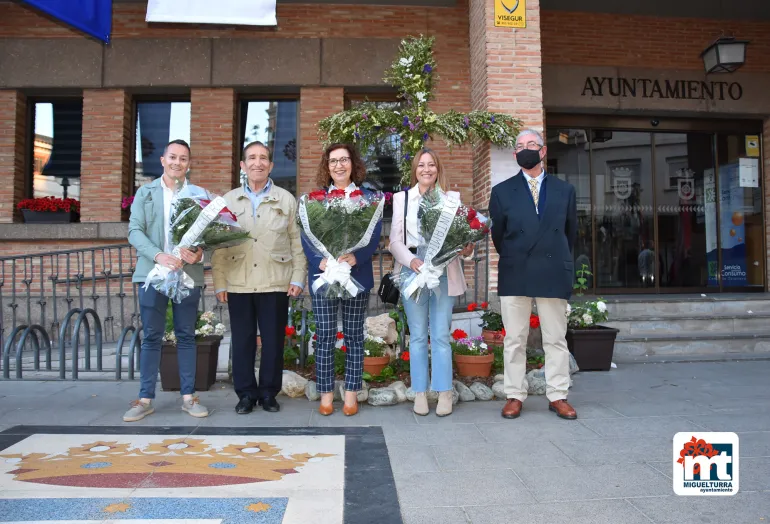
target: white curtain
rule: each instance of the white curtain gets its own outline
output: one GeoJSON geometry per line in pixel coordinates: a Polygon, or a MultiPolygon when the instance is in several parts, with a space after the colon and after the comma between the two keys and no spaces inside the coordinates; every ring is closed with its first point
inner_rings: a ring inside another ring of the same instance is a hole
{"type": "Polygon", "coordinates": [[[277,26],[276,11],[276,0],[148,0],[146,22],[212,24],[270,26],[277,26]]]}

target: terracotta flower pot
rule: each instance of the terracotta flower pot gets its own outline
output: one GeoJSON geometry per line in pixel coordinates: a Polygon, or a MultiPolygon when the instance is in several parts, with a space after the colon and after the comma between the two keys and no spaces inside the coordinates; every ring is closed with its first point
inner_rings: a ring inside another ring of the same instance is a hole
{"type": "Polygon", "coordinates": [[[498,331],[482,330],[482,338],[485,343],[489,345],[502,346],[504,341],[504,338],[502,330],[498,331]]]}
{"type": "Polygon", "coordinates": [[[494,354],[490,353],[486,355],[454,355],[454,360],[457,366],[458,374],[462,376],[469,376],[488,377],[491,372],[492,365],[494,361],[494,354]]]}
{"type": "Polygon", "coordinates": [[[363,370],[373,376],[379,376],[383,370],[390,362],[390,357],[386,355],[381,357],[364,357],[363,370]]]}

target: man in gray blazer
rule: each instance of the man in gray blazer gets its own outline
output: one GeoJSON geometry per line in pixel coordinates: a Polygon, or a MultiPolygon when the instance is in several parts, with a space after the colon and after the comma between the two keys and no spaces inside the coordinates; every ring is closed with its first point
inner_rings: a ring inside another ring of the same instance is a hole
{"type": "Polygon", "coordinates": [[[186,177],[191,161],[190,146],[184,140],[174,140],[167,145],[160,160],[164,170],[163,176],[141,187],[137,192],[131,208],[128,239],[137,252],[138,258],[132,281],[138,283],[140,312],[143,329],[140,362],[140,387],[139,398],[131,403],[131,407],[122,418],[127,422],[137,421],[154,412],[152,401],[154,400],[169,298],[150,286],[144,289],[144,283],[148,274],[157,263],[173,270],[183,269],[193,280],[195,285],[193,292],[179,304],[172,303],[175,336],[177,340],[177,349],[183,410],[195,417],[208,417],[208,411],[194,395],[196,368],[196,350],[195,331],[198,304],[203,283],[203,250],[192,251],[184,248],[180,250],[181,259],[171,255],[170,234],[170,220],[172,213],[172,202],[177,192],[185,188],[187,192],[207,194],[202,188],[188,184],[186,177]]]}

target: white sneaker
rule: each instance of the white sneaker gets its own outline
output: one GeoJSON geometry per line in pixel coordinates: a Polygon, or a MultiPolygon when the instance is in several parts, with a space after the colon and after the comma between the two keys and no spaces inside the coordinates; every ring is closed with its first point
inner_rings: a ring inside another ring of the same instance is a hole
{"type": "Polygon", "coordinates": [[[208,409],[199,402],[198,397],[193,397],[189,400],[183,400],[182,409],[192,416],[198,418],[203,418],[209,415],[208,409]]]}
{"type": "Polygon", "coordinates": [[[140,420],[155,412],[151,402],[145,404],[139,400],[136,400],[131,403],[131,408],[123,415],[123,421],[128,422],[132,422],[140,420]]]}
{"type": "Polygon", "coordinates": [[[415,414],[422,416],[428,415],[429,411],[427,396],[425,392],[416,393],[413,410],[415,414]]]}

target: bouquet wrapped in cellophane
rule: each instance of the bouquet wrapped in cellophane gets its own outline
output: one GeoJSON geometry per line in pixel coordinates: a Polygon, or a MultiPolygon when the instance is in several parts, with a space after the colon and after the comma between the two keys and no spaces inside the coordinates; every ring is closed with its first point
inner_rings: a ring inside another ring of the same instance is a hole
{"type": "Polygon", "coordinates": [[[434,291],[439,285],[439,280],[445,268],[468,245],[484,239],[491,229],[491,220],[470,207],[462,205],[456,193],[447,194],[435,189],[425,193],[421,200],[418,212],[418,224],[422,243],[417,247],[417,255],[424,263],[418,274],[407,267],[403,268],[400,274],[394,276],[394,282],[398,283],[403,295],[418,301],[424,288],[434,291]]]}
{"type": "MultiPolygon", "coordinates": [[[[238,225],[236,217],[227,207],[224,198],[219,196],[212,197],[203,189],[189,184],[175,194],[170,221],[170,237],[171,255],[180,258],[180,248],[186,248],[194,251],[198,249],[215,250],[240,244],[249,238],[249,233],[238,225]]],[[[194,287],[194,280],[182,269],[174,270],[157,263],[147,276],[144,289],[151,285],[158,291],[169,297],[174,303],[179,303],[191,293],[194,287]]]]}
{"type": "Polygon", "coordinates": [[[375,229],[382,216],[385,198],[380,192],[365,193],[358,189],[353,191],[337,189],[328,192],[320,190],[303,195],[299,198],[298,221],[303,239],[321,256],[326,260],[326,268],[311,284],[313,292],[327,297],[352,298],[365,289],[357,281],[350,276],[351,266],[345,262],[338,262],[338,258],[368,245],[375,229]]]}

